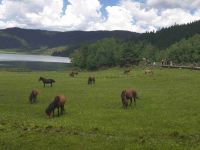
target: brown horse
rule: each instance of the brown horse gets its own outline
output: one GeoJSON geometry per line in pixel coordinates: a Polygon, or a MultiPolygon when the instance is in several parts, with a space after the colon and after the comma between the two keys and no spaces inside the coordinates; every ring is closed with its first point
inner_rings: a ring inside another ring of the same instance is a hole
{"type": "Polygon", "coordinates": [[[153,70],[149,69],[146,69],[145,72],[145,74],[149,74],[153,75],[154,74],[153,70]]]}
{"type": "Polygon", "coordinates": [[[71,72],[70,72],[69,76],[74,77],[78,75],[78,72],[74,71],[73,71],[71,72]]]}
{"type": "Polygon", "coordinates": [[[36,102],[38,94],[39,93],[38,90],[34,89],[33,89],[30,94],[29,96],[29,100],[31,104],[35,102],[36,102]]]}
{"type": "Polygon", "coordinates": [[[88,77],[88,84],[95,84],[95,77],[90,77],[92,76],[88,77]]]}
{"type": "Polygon", "coordinates": [[[49,105],[45,111],[48,116],[50,117],[53,111],[53,118],[54,116],[54,111],[57,107],[58,111],[58,118],[60,114],[59,109],[60,107],[61,109],[61,114],[63,114],[64,110],[65,101],[65,97],[62,95],[58,96],[56,96],[53,101],[53,102],[49,104],[49,105]]]}
{"type": "Polygon", "coordinates": [[[129,74],[131,70],[129,68],[128,70],[124,70],[124,74],[129,74]]]}
{"type": "Polygon", "coordinates": [[[125,89],[127,90],[123,90],[121,93],[121,98],[123,106],[123,107],[127,109],[128,105],[128,101],[130,100],[130,107],[132,103],[132,98],[134,101],[135,106],[136,104],[136,99],[139,99],[137,95],[137,92],[135,90],[129,89],[125,89]]]}

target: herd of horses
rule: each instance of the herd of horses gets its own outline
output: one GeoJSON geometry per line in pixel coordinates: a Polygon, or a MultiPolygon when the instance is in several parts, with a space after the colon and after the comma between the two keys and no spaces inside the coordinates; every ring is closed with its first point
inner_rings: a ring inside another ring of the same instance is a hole
{"type": "MultiPolygon", "coordinates": [[[[45,112],[50,118],[51,114],[54,118],[54,110],[57,109],[58,111],[58,117],[64,113],[64,107],[66,99],[64,95],[59,95],[54,98],[54,99],[48,106],[45,111],[45,112]]],[[[126,90],[122,90],[121,95],[122,106],[126,109],[127,109],[129,105],[131,106],[132,105],[132,101],[134,101],[134,105],[136,105],[136,99],[140,99],[139,98],[136,91],[132,89],[124,89],[126,90]],[[130,100],[130,104],[129,103],[130,100]]],[[[36,102],[37,98],[37,97],[39,93],[37,89],[33,89],[30,94],[29,97],[29,102],[32,104],[36,102]]],[[[47,79],[43,77],[40,77],[38,81],[42,81],[43,82],[43,86],[46,87],[46,83],[48,86],[48,84],[52,87],[55,82],[55,80],[53,79],[47,79]]],[[[88,85],[96,84],[95,83],[95,77],[93,76],[89,76],[87,81],[88,85]]],[[[78,75],[78,72],[74,71],[71,71],[69,75],[70,77],[74,77],[78,75]]],[[[153,70],[149,69],[146,69],[145,72],[145,74],[153,74],[153,70]]],[[[131,70],[129,69],[124,71],[124,74],[129,74],[131,70]]]]}

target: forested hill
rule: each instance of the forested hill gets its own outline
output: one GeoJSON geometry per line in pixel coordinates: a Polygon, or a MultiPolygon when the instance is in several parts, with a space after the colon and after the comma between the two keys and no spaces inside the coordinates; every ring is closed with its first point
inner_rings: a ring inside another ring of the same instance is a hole
{"type": "Polygon", "coordinates": [[[0,49],[28,49],[30,50],[35,49],[39,49],[43,47],[50,48],[62,46],[67,46],[80,45],[84,43],[88,43],[93,42],[106,38],[112,38],[110,37],[118,38],[122,40],[124,40],[134,36],[134,37],[139,35],[140,34],[126,31],[80,31],[60,32],[49,31],[37,30],[26,29],[14,28],[10,28],[6,29],[0,30],[0,49]]]}
{"type": "Polygon", "coordinates": [[[131,40],[134,41],[144,41],[144,40],[150,43],[160,49],[164,49],[167,48],[173,44],[177,42],[178,42],[183,39],[187,39],[195,35],[196,34],[200,34],[200,21],[196,21],[196,22],[180,25],[176,25],[166,28],[164,28],[156,32],[145,33],[140,35],[139,37],[132,37],[131,40]]]}
{"type": "Polygon", "coordinates": [[[98,41],[92,44],[85,45],[81,47],[74,51],[71,55],[73,64],[81,68],[86,68],[90,70],[97,69],[102,67],[123,66],[127,66],[138,65],[142,62],[143,58],[147,58],[148,62],[160,61],[163,59],[172,61],[177,64],[192,64],[196,65],[200,64],[200,21],[198,21],[193,23],[184,25],[176,25],[168,28],[162,29],[154,33],[155,32],[140,34],[139,36],[130,38],[130,39],[125,41],[121,41],[114,39],[106,39],[98,41]]]}

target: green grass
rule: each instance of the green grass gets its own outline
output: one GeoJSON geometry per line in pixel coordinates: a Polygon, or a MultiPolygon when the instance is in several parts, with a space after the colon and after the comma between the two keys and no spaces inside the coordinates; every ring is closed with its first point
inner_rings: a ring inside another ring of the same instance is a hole
{"type": "Polygon", "coordinates": [[[170,70],[166,69],[160,70],[158,68],[153,76],[145,76],[143,70],[137,69],[132,72],[129,76],[123,74],[123,69],[112,69],[108,70],[95,72],[81,72],[77,78],[70,78],[67,72],[14,72],[0,71],[0,149],[26,149],[24,150],[32,149],[36,150],[41,149],[76,149],[86,150],[103,149],[107,150],[126,149],[147,149],[156,149],[160,150],[167,149],[178,149],[182,150],[187,149],[200,149],[200,72],[187,70],[170,70]],[[67,98],[65,109],[65,115],[49,119],[45,116],[44,111],[47,106],[54,98],[57,94],[64,94],[67,98]],[[137,90],[140,98],[137,102],[137,107],[130,107],[126,110],[122,108],[120,97],[120,92],[126,88],[133,88],[137,90]],[[53,78],[57,81],[51,89],[50,87],[44,88],[38,81],[39,76],[53,78]],[[39,91],[38,103],[32,105],[28,103],[28,96],[32,88],[37,88],[39,91]],[[90,75],[96,75],[96,84],[91,86],[87,86],[87,77],[90,75]]]}

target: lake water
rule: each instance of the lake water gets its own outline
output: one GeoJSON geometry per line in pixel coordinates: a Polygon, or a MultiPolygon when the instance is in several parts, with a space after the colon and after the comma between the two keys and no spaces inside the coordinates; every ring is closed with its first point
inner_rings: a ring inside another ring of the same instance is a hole
{"type": "Polygon", "coordinates": [[[69,58],[65,57],[50,56],[40,55],[31,55],[15,54],[0,54],[0,61],[22,61],[37,62],[48,62],[63,63],[69,63],[72,61],[69,58]]]}

